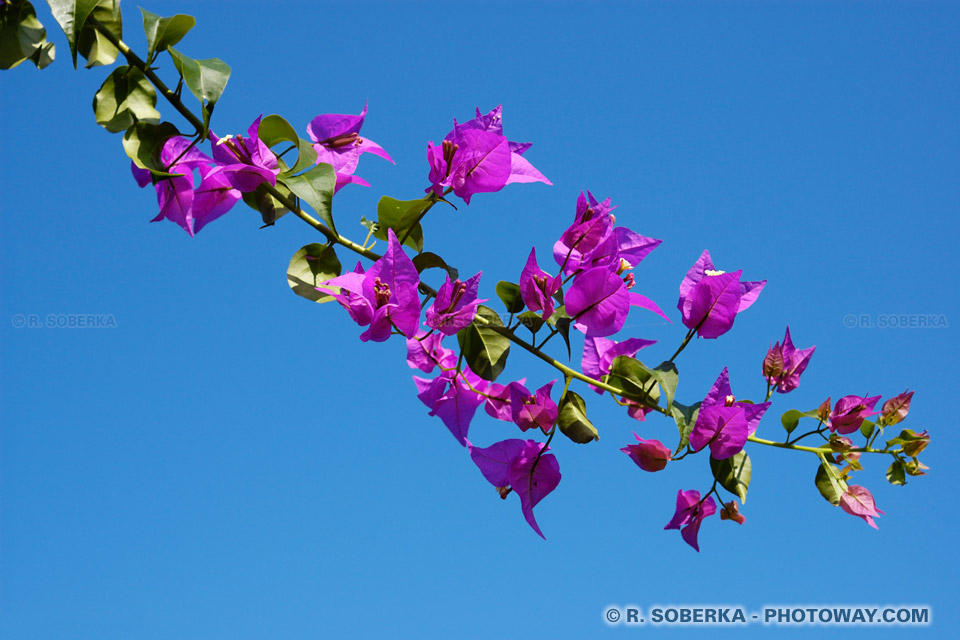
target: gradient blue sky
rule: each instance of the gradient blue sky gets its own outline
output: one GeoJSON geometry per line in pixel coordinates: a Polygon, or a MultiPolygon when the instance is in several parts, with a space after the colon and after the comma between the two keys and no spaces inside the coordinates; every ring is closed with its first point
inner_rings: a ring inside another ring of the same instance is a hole
{"type": "MultiPolygon", "coordinates": [[[[755,610],[769,604],[931,604],[935,624],[914,633],[944,638],[957,623],[956,409],[958,297],[953,259],[960,207],[960,9],[955,3],[341,3],[240,1],[144,5],[158,14],[193,13],[199,25],[178,48],[189,56],[223,58],[234,70],[213,122],[217,132],[243,131],[258,114],[281,113],[300,129],[317,113],[356,113],[370,100],[365,133],[392,153],[396,166],[367,155],[358,171],[374,188],[347,187],[334,201],[340,230],[359,239],[380,195],[417,198],[426,184],[425,141],[442,139],[453,120],[502,104],[509,139],[534,142],[527,156],[555,185],[513,185],[454,211],[439,207],[426,221],[427,245],[470,274],[482,269],[484,298],[498,279],[516,279],[532,244],[545,255],[570,220],[581,188],[614,200],[619,223],[664,241],[637,273],[639,289],[670,311],[674,326],[635,312],[622,334],[660,340],[645,353],[654,363],[669,356],[683,335],[675,309],[678,282],[700,253],[709,248],[719,268],[770,281],[758,302],[718,341],[697,341],[680,357],[680,400],[698,401],[725,365],[741,398],[763,394],[760,360],[789,323],[798,346],[818,345],[799,391],[777,398],[758,435],[780,438],[779,413],[849,394],[917,391],[907,427],[931,430],[930,475],[893,488],[883,479],[888,460],[867,460],[856,481],[871,488],[884,515],[877,530],[825,503],[812,484],[817,462],[809,455],[752,446],[753,478],[742,528],[712,517],[701,529],[699,555],[663,527],[673,513],[676,489],[709,488],[708,462],[697,455],[654,475],[640,471],[618,450],[638,432],[673,443],[675,426],[660,419],[636,424],[610,403],[583,392],[602,439],[588,446],[554,441],[564,481],[536,510],[547,542],[531,533],[513,496],[503,503],[443,426],[416,398],[402,343],[365,344],[342,308],[300,300],[285,285],[286,262],[318,234],[292,217],[261,231],[257,214],[241,205],[192,239],[172,223],[147,224],[157,210],[154,195],[134,184],[119,139],[96,126],[89,104],[107,70],[73,71],[64,38],[43,4],[37,10],[57,46],[58,61],[42,73],[27,65],[0,75],[0,306],[0,636],[6,639],[93,638],[589,637],[625,633],[602,623],[606,605],[731,604],[755,610]],[[14,315],[111,314],[117,327],[97,330],[14,328],[14,315]],[[946,328],[846,328],[843,317],[891,313],[944,317],[946,328]]],[[[778,636],[901,637],[902,629],[777,628],[778,636]]],[[[514,353],[505,375],[541,385],[556,375],[524,354],[514,353]]],[[[480,445],[515,436],[507,424],[477,416],[470,437],[480,445]]],[[[126,41],[144,50],[139,14],[125,3],[126,41]]],[[[625,631],[691,638],[703,629],[643,627],[625,631]]],[[[712,629],[721,636],[767,629],[712,629]]]]}

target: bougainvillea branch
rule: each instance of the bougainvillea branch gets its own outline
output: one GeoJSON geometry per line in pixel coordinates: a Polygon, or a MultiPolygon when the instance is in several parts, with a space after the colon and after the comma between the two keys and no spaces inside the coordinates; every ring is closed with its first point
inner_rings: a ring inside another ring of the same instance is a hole
{"type": "MultiPolygon", "coordinates": [[[[463,280],[448,259],[425,249],[423,224],[432,208],[452,195],[468,206],[474,196],[497,192],[511,184],[553,183],[526,158],[532,144],[510,141],[504,133],[502,107],[458,121],[440,143],[426,142],[427,165],[419,198],[400,200],[385,196],[378,201],[376,220],[360,219],[368,234],[362,245],[340,233],[333,215],[333,195],[348,185],[370,186],[355,173],[364,153],[394,162],[388,152],[362,133],[368,105],[358,114],[319,114],[305,126],[306,140],[281,116],[251,114],[253,122],[243,134],[217,136],[210,121],[231,72],[219,59],[196,60],[174,49],[195,23],[190,16],[161,17],[142,10],[149,55],[142,59],[123,42],[119,2],[49,0],[53,14],[63,28],[75,63],[77,52],[92,66],[110,64],[122,53],[128,65],[117,67],[94,97],[96,121],[111,132],[120,132],[138,184],[154,186],[161,212],[153,220],[171,219],[192,236],[241,201],[260,213],[266,227],[290,212],[321,234],[326,242],[305,245],[293,255],[286,275],[294,293],[318,303],[336,301],[363,330],[361,341],[406,340],[408,366],[432,377],[413,376],[417,397],[440,419],[502,499],[516,492],[524,519],[538,535],[544,536],[533,509],[561,483],[560,464],[551,447],[558,430],[575,444],[587,444],[600,439],[575,382],[621,406],[630,418],[643,423],[652,412],[677,423],[676,446],[635,434],[620,450],[642,471],[657,472],[699,452],[708,459],[714,482],[703,495],[696,489],[678,490],[675,512],[665,529],[679,529],[684,540],[698,551],[701,523],[719,511],[721,520],[745,523],[737,500],[723,500],[719,488],[744,502],[752,474],[747,443],[813,454],[817,457],[815,485],[825,500],[876,528],[875,518],[883,514],[865,487],[849,483],[864,453],[891,456],[887,480],[898,485],[928,469],[917,458],[929,442],[929,434],[906,429],[879,447],[883,431],[906,419],[914,392],[905,391],[880,405],[881,396],[849,395],[807,411],[792,409],[781,414],[783,441],[755,435],[776,397],[797,389],[817,347],[796,348],[789,330],[757,361],[767,390],[760,403],[736,397],[726,366],[699,401],[687,405],[676,400],[679,355],[697,339],[718,339],[733,329],[737,316],[757,302],[767,280],[744,280],[742,271],[719,270],[706,250],[680,280],[677,308],[685,333],[672,357],[652,367],[636,357],[655,341],[620,335],[630,313],[651,313],[673,323],[658,304],[636,290],[635,269],[662,242],[617,224],[611,200],[580,192],[571,222],[553,244],[554,270],[532,247],[516,282],[500,281],[493,290],[504,308],[503,315],[485,304],[481,272],[463,280]],[[499,383],[514,345],[561,373],[562,378],[530,385],[525,377],[499,383]],[[480,447],[469,440],[471,423],[481,405],[491,418],[514,424],[523,435],[480,447]],[[195,131],[186,137],[155,111],[158,91],[195,131]],[[154,62],[166,51],[178,76],[174,91],[158,77],[154,62]],[[344,271],[336,252],[338,246],[371,262],[344,271]],[[544,350],[559,335],[565,346],[566,362],[544,350]],[[422,276],[430,268],[445,272],[444,281],[435,289],[422,276]],[[199,115],[182,101],[183,86],[201,102],[199,115]],[[577,334],[582,334],[583,350],[578,367],[572,365],[577,334]],[[387,244],[382,254],[372,249],[377,240],[387,244]],[[811,426],[794,438],[801,420],[811,426]],[[817,447],[799,443],[819,437],[817,447]]],[[[54,59],[29,1],[0,2],[4,23],[31,34],[18,49],[4,50],[4,69],[29,59],[42,68],[54,59]]]]}

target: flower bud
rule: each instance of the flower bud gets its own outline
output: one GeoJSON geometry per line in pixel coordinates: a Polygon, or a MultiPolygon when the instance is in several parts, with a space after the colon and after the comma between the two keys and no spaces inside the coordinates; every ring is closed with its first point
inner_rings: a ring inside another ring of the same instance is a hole
{"type": "Polygon", "coordinates": [[[881,411],[881,423],[885,426],[897,424],[907,417],[913,393],[906,391],[888,400],[883,404],[881,411]]]}
{"type": "Polygon", "coordinates": [[[724,505],[720,512],[720,516],[721,520],[730,520],[742,525],[746,519],[739,511],[738,503],[734,500],[733,500],[725,504],[724,505]]]}

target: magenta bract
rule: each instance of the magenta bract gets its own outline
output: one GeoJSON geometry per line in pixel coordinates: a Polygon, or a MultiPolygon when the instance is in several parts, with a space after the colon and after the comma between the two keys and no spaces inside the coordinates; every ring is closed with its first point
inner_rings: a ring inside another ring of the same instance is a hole
{"type": "Polygon", "coordinates": [[[674,529],[680,529],[683,539],[699,553],[698,538],[699,529],[703,520],[716,512],[716,506],[711,495],[701,502],[700,493],[695,490],[684,491],[680,489],[678,493],[675,513],[673,517],[664,528],[665,530],[674,529]]]}
{"type": "Polygon", "coordinates": [[[738,313],[745,310],[755,301],[767,280],[756,282],[740,282],[741,270],[730,273],[716,271],[708,251],[705,251],[687,273],[680,286],[680,298],[677,306],[681,312],[684,325],[691,329],[696,329],[699,336],[705,338],[716,338],[730,330],[738,313]]]}
{"type": "Polygon", "coordinates": [[[467,442],[471,458],[478,467],[485,478],[500,491],[501,496],[505,498],[511,488],[520,497],[523,514],[528,523],[539,536],[545,537],[535,519],[533,512],[534,507],[559,484],[561,477],[557,460],[553,454],[541,454],[546,448],[545,444],[530,440],[509,439],[485,448],[476,447],[467,442]]]}

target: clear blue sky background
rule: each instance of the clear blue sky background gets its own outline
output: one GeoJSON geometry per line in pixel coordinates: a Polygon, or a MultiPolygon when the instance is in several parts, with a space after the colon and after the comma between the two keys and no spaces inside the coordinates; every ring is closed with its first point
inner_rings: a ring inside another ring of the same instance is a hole
{"type": "MultiPolygon", "coordinates": [[[[495,280],[516,279],[532,244],[545,255],[570,220],[581,188],[615,200],[619,222],[665,242],[638,270],[639,289],[669,310],[674,326],[635,312],[623,334],[660,340],[645,353],[654,363],[669,356],[683,335],[675,307],[679,280],[701,252],[709,248],[719,268],[770,281],[759,300],[721,340],[696,342],[680,357],[680,400],[699,401],[724,365],[740,398],[762,396],[761,359],[789,322],[798,347],[819,347],[798,391],[777,398],[758,435],[779,439],[782,411],[815,408],[827,395],[916,393],[907,427],[931,430],[930,475],[893,488],[883,478],[888,460],[869,459],[855,481],[870,487],[883,511],[879,531],[825,503],[813,486],[814,456],[751,445],[754,471],[742,528],[712,517],[702,527],[700,555],[663,527],[673,513],[676,489],[708,489],[711,475],[704,456],[691,457],[655,475],[642,472],[618,451],[638,432],[674,443],[675,426],[662,419],[636,424],[610,403],[584,391],[601,441],[585,446],[555,440],[564,481],[536,510],[547,542],[530,532],[514,496],[503,503],[443,426],[417,399],[401,341],[366,345],[342,308],[298,299],[286,286],[289,256],[319,236],[292,216],[261,231],[257,214],[241,205],[192,239],[173,223],[147,224],[157,210],[153,192],[136,188],[119,140],[96,126],[89,104],[107,70],[73,71],[64,38],[43,4],[37,9],[57,47],[57,62],[41,73],[27,64],[0,76],[0,208],[2,455],[0,462],[0,638],[98,638],[587,637],[633,633],[692,638],[703,629],[608,629],[601,619],[606,605],[731,604],[755,610],[769,604],[931,604],[935,623],[919,635],[945,638],[957,624],[956,377],[958,305],[954,252],[960,207],[960,9],[954,3],[341,3],[245,2],[147,3],[156,14],[194,13],[199,25],[178,48],[190,56],[223,58],[234,70],[213,122],[218,133],[242,132],[258,114],[282,113],[301,130],[316,113],[370,111],[364,132],[394,155],[396,166],[367,155],[358,171],[374,188],[347,187],[334,201],[341,231],[359,239],[380,195],[417,198],[426,184],[425,142],[443,138],[453,120],[502,104],[509,139],[535,143],[527,156],[555,185],[513,185],[454,211],[438,207],[426,221],[427,244],[468,274],[484,270],[483,295],[492,299],[495,280]],[[112,314],[116,328],[96,330],[14,328],[15,314],[112,314]],[[943,315],[946,329],[845,328],[845,314],[943,315]]],[[[902,629],[778,628],[778,636],[901,637],[902,629]]],[[[516,352],[505,375],[540,385],[555,377],[552,370],[516,352]]],[[[470,436],[480,445],[516,435],[511,426],[480,414],[470,436]]],[[[139,13],[125,3],[126,40],[144,50],[139,13]]],[[[759,625],[717,634],[765,632],[759,625]]]]}

